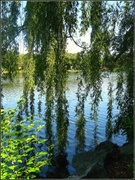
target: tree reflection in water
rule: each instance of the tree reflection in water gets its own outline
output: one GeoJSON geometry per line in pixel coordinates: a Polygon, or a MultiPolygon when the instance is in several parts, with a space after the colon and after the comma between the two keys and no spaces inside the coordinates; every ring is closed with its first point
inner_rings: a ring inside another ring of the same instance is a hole
{"type": "Polygon", "coordinates": [[[40,118],[42,116],[41,111],[42,111],[41,107],[42,105],[42,101],[40,99],[38,102],[38,114],[40,118]]]}
{"type": "Polygon", "coordinates": [[[112,82],[109,82],[108,87],[108,102],[107,107],[108,105],[107,110],[107,116],[106,131],[106,138],[110,140],[111,140],[113,132],[112,121],[113,115],[113,111],[112,113],[113,109],[113,86],[112,82]]]}
{"type": "Polygon", "coordinates": [[[32,89],[30,93],[30,113],[32,116],[33,119],[34,111],[34,89],[32,89]]]}
{"type": "Polygon", "coordinates": [[[28,93],[24,88],[23,94],[24,102],[25,100],[24,106],[24,110],[27,117],[29,116],[28,105],[28,93]]]}
{"type": "Polygon", "coordinates": [[[82,79],[80,77],[80,81],[78,85],[78,89],[77,93],[78,103],[76,109],[76,114],[78,118],[77,117],[76,124],[76,133],[75,137],[77,141],[76,150],[76,152],[79,152],[84,150],[85,146],[85,128],[86,120],[84,116],[84,108],[85,98],[85,94],[81,93],[83,92],[83,88],[81,87],[84,87],[82,79]]]}

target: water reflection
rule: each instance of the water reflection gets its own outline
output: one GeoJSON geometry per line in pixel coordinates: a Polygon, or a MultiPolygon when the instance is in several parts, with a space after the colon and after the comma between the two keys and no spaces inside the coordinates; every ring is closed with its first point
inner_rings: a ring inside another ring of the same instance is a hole
{"type": "Polygon", "coordinates": [[[80,114],[76,122],[76,128],[77,126],[76,133],[75,137],[77,141],[76,150],[77,153],[84,150],[85,146],[85,125],[86,121],[82,114],[80,114]]]}
{"type": "Polygon", "coordinates": [[[41,112],[42,108],[41,110],[42,102],[40,99],[38,102],[38,114],[40,118],[42,116],[41,112]]]}
{"type": "Polygon", "coordinates": [[[98,121],[94,121],[94,135],[93,140],[94,146],[95,148],[98,144],[98,138],[97,133],[98,121]]]}
{"type": "Polygon", "coordinates": [[[28,117],[30,115],[33,120],[34,111],[35,112],[34,108],[35,102],[34,103],[35,100],[34,95],[35,97],[34,90],[33,88],[29,93],[24,87],[23,92],[23,98],[25,102],[24,102],[23,106],[24,106],[23,110],[24,110],[26,116],[28,117]]]}
{"type": "Polygon", "coordinates": [[[30,97],[29,95],[30,101],[30,112],[33,118],[34,112],[34,99],[35,101],[34,96],[34,89],[32,89],[30,93],[30,97]]]}
{"type": "Polygon", "coordinates": [[[77,119],[75,125],[76,123],[76,133],[75,137],[77,141],[76,150],[77,153],[84,150],[85,146],[85,128],[86,120],[84,116],[84,104],[86,99],[85,98],[85,94],[83,92],[82,86],[83,88],[83,82],[81,78],[80,77],[80,81],[78,85],[78,89],[77,93],[78,103],[76,109],[76,114],[78,118],[77,119]]]}
{"type": "Polygon", "coordinates": [[[47,172],[47,177],[57,177],[57,178],[61,177],[66,177],[70,174],[69,173],[67,169],[68,162],[67,157],[67,153],[65,152],[67,143],[67,134],[68,130],[69,122],[68,102],[66,98],[65,90],[61,88],[61,82],[63,85],[63,81],[59,79],[60,81],[58,82],[55,91],[55,93],[56,95],[54,99],[54,84],[53,79],[50,81],[48,78],[49,83],[46,86],[46,95],[45,108],[46,106],[45,115],[45,120],[46,124],[45,128],[47,140],[46,145],[48,146],[52,144],[55,144],[55,146],[51,151],[52,155],[52,159],[51,164],[52,164],[49,168],[47,172]],[[56,122],[56,137],[53,136],[53,129],[52,125],[54,118],[56,122]],[[56,140],[58,141],[54,142],[54,138],[58,139],[56,140]]]}
{"type": "MultiPolygon", "coordinates": [[[[46,93],[46,97],[45,108],[46,106],[44,119],[45,121],[45,131],[47,140],[46,144],[48,148],[51,144],[55,143],[54,142],[54,139],[52,130],[52,126],[53,116],[54,118],[53,114],[54,102],[53,97],[53,93],[51,93],[52,91],[51,92],[49,88],[46,93]]],[[[53,154],[54,154],[52,150],[51,152],[53,154]]]]}
{"type": "Polygon", "coordinates": [[[109,101],[108,99],[107,110],[107,115],[106,130],[106,138],[110,140],[111,140],[113,132],[112,121],[113,115],[112,110],[113,112],[113,93],[112,95],[113,91],[113,86],[112,82],[109,82],[108,85],[108,97],[109,101]]]}
{"type": "Polygon", "coordinates": [[[20,139],[21,138],[21,134],[22,135],[20,131],[22,130],[20,129],[22,129],[20,125],[19,125],[22,120],[23,120],[22,115],[21,109],[18,113],[17,118],[17,123],[16,121],[17,126],[16,127],[16,131],[18,131],[17,135],[20,139]],[[19,134],[19,132],[20,132],[20,133],[19,134]]]}
{"type": "Polygon", "coordinates": [[[28,93],[24,88],[23,93],[23,97],[25,102],[24,105],[24,110],[27,117],[29,116],[28,105],[28,93]]]}
{"type": "Polygon", "coordinates": [[[55,90],[56,98],[55,104],[56,103],[55,107],[56,121],[56,126],[57,144],[57,150],[56,161],[57,177],[61,177],[61,178],[70,176],[69,175],[69,173],[67,169],[68,162],[67,157],[66,148],[68,141],[67,136],[68,138],[68,134],[69,119],[69,115],[68,106],[69,108],[68,102],[66,96],[65,86],[66,84],[66,75],[64,71],[60,71],[62,72],[62,74],[57,76],[56,86],[55,90]],[[59,78],[59,82],[58,80],[59,78]]]}
{"type": "MultiPolygon", "coordinates": [[[[110,79],[103,79],[102,92],[103,101],[100,105],[100,111],[93,105],[96,100],[91,96],[99,92],[92,88],[93,93],[90,97],[88,96],[85,102],[85,93],[83,87],[81,87],[76,97],[76,94],[78,86],[78,81],[74,79],[76,79],[77,74],[71,74],[69,77],[69,81],[68,85],[69,91],[61,90],[61,85],[58,81],[59,85],[58,90],[55,96],[54,86],[49,86],[50,80],[48,76],[48,88],[43,89],[44,93],[41,95],[37,90],[37,86],[31,94],[25,89],[23,89],[23,83],[19,85],[15,83],[11,85],[7,86],[7,84],[3,84],[3,92],[4,96],[3,101],[3,105],[5,109],[12,107],[16,107],[16,103],[23,94],[25,101],[24,105],[23,110],[20,114],[23,118],[31,113],[38,114],[38,118],[43,118],[42,123],[45,123],[45,129],[38,134],[42,137],[48,139],[44,145],[44,147],[40,147],[40,149],[49,147],[50,143],[56,145],[50,151],[52,154],[52,162],[53,166],[51,166],[50,171],[56,170],[57,174],[59,174],[63,167],[63,174],[72,173],[66,169],[68,164],[69,169],[73,169],[71,163],[73,155],[77,152],[91,149],[91,139],[95,145],[101,142],[106,139],[105,134],[105,127],[107,112],[107,106],[109,94],[107,97],[108,90],[107,87],[110,80],[113,84],[113,88],[116,86],[114,78],[110,79]],[[61,160],[65,166],[61,166],[61,160]],[[76,112],[74,111],[76,106],[77,104],[76,112]],[[59,159],[58,160],[57,164],[55,159],[59,159]],[[86,134],[84,133],[86,129],[86,134]]],[[[113,142],[118,143],[118,145],[122,145],[126,141],[126,137],[117,136],[112,138],[113,142]]],[[[114,102],[113,107],[113,117],[119,112],[116,108],[116,104],[114,102]]],[[[109,129],[110,121],[108,123],[107,131],[109,129]]],[[[115,96],[115,92],[112,90],[113,96],[115,96]]]]}
{"type": "Polygon", "coordinates": [[[58,97],[56,101],[56,126],[57,140],[58,138],[57,142],[58,152],[62,152],[63,154],[63,152],[66,148],[67,140],[67,134],[69,123],[69,118],[68,120],[69,115],[68,110],[68,102],[67,102],[65,94],[62,95],[58,97]]]}
{"type": "Polygon", "coordinates": [[[65,178],[69,176],[70,175],[68,170],[67,167],[69,163],[67,159],[67,153],[65,152],[61,153],[60,153],[52,159],[52,164],[47,172],[47,178],[65,178]]]}
{"type": "Polygon", "coordinates": [[[101,77],[99,76],[96,77],[98,78],[94,80],[96,81],[94,81],[90,90],[91,90],[90,92],[91,108],[90,118],[94,121],[94,139],[93,137],[94,142],[94,146],[97,146],[98,142],[98,138],[97,133],[98,126],[99,114],[98,115],[99,111],[99,103],[103,100],[102,97],[101,93],[102,91],[102,84],[103,80],[101,75],[101,77]]]}

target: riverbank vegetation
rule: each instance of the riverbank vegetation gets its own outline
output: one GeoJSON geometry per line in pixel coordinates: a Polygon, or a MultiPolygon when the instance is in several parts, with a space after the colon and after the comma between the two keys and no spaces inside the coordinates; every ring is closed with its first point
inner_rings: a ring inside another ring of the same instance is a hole
{"type": "Polygon", "coordinates": [[[38,136],[38,132],[45,126],[43,125],[38,125],[40,122],[40,120],[33,121],[33,117],[27,117],[26,119],[22,119],[21,111],[20,107],[21,107],[21,109],[24,104],[23,99],[22,99],[18,102],[18,106],[19,107],[10,109],[7,111],[1,111],[2,120],[1,125],[2,138],[1,141],[2,141],[1,148],[1,161],[2,159],[1,166],[1,178],[4,179],[17,179],[21,178],[30,179],[35,178],[40,171],[43,166],[48,165],[50,164],[51,154],[52,153],[48,153],[52,147],[53,146],[49,146],[47,151],[39,151],[39,147],[43,145],[45,143],[46,139],[40,139],[38,136]]]}
{"type": "MultiPolygon", "coordinates": [[[[45,106],[46,104],[45,119],[48,133],[52,128],[51,123],[54,117],[53,113],[55,108],[55,115],[57,127],[57,137],[59,140],[57,145],[58,153],[64,153],[67,142],[67,136],[69,121],[68,102],[66,96],[66,85],[68,77],[68,71],[80,71],[81,76],[78,77],[78,90],[77,94],[78,102],[76,108],[76,126],[78,134],[81,131],[78,141],[83,140],[85,133],[85,123],[84,106],[86,98],[90,98],[91,110],[90,117],[94,122],[94,130],[96,133],[98,117],[99,104],[102,100],[101,94],[102,90],[102,82],[103,78],[102,73],[104,70],[110,72],[117,71],[116,103],[119,110],[117,117],[113,117],[113,105],[114,97],[111,95],[114,89],[113,84],[109,82],[108,87],[108,95],[106,133],[106,138],[111,140],[112,134],[122,132],[127,135],[127,140],[133,141],[133,108],[134,104],[133,89],[134,68],[133,63],[133,33],[134,1],[119,1],[114,5],[110,5],[108,1],[94,2],[89,1],[53,2],[27,2],[24,11],[22,18],[22,9],[23,1],[1,1],[2,13],[2,67],[8,74],[11,79],[16,75],[18,68],[23,69],[23,76],[25,80],[24,85],[24,98],[27,102],[28,94],[30,97],[30,101],[33,102],[34,87],[37,86],[39,91],[46,96],[45,106]],[[66,53],[67,40],[70,38],[77,46],[82,47],[82,51],[76,54],[66,53]],[[17,38],[21,32],[23,34],[25,45],[27,49],[27,54],[19,55],[19,51],[17,38]],[[89,45],[74,39],[77,30],[80,36],[84,35],[90,29],[90,40],[89,45]],[[19,18],[23,19],[22,24],[17,23],[19,18]]],[[[12,140],[9,149],[11,152],[13,142],[12,140]]],[[[9,119],[6,123],[10,125],[9,119]]],[[[14,129],[14,125],[9,128],[14,129]]],[[[2,146],[6,147],[6,143],[2,146]]],[[[12,168],[16,168],[13,164],[12,168]]],[[[6,164],[3,165],[7,168],[6,164]]]]}

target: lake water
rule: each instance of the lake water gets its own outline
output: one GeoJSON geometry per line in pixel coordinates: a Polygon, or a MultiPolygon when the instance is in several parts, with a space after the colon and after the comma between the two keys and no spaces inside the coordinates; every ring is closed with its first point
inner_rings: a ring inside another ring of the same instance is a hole
{"type": "MultiPolygon", "coordinates": [[[[106,118],[107,115],[108,91],[107,89],[109,81],[113,82],[113,92],[114,98],[116,93],[115,89],[116,85],[116,74],[114,73],[109,77],[104,77],[103,79],[102,90],[102,100],[99,105],[99,109],[97,127],[95,133],[95,124],[93,120],[91,120],[90,115],[90,104],[91,100],[88,96],[87,101],[85,103],[85,110],[84,108],[85,113],[84,113],[86,121],[85,126],[85,136],[83,137],[85,140],[83,143],[83,150],[81,147],[80,151],[85,151],[92,150],[93,150],[95,146],[101,142],[106,140],[105,132],[106,118]],[[95,135],[96,132],[96,137],[95,135]]],[[[75,153],[79,152],[78,148],[79,148],[78,144],[79,144],[76,138],[76,132],[77,128],[75,123],[77,117],[75,116],[76,114],[75,110],[77,103],[77,97],[76,95],[78,86],[77,85],[78,82],[76,78],[77,78],[77,74],[72,72],[69,76],[68,83],[67,82],[68,89],[66,93],[66,95],[69,105],[68,109],[69,113],[69,123],[67,135],[67,139],[68,143],[67,143],[65,151],[66,155],[66,159],[67,163],[66,163],[65,167],[70,176],[72,174],[76,171],[75,170],[72,166],[72,159],[75,153]]],[[[22,74],[18,75],[18,76],[12,84],[9,80],[3,80],[3,94],[4,96],[2,102],[4,109],[7,109],[15,107],[18,100],[19,100],[23,93],[23,79],[21,75],[22,74]]],[[[41,123],[41,125],[45,123],[44,119],[45,109],[46,109],[45,104],[45,97],[43,96],[39,96],[39,93],[35,88],[34,93],[34,102],[33,106],[35,115],[36,114],[38,114],[39,118],[43,119],[41,123]],[[40,99],[41,107],[41,111],[39,115],[38,108],[38,103],[40,99]]],[[[121,146],[122,145],[126,142],[126,136],[118,135],[116,136],[112,136],[112,142],[116,143],[121,146]]],[[[52,123],[52,128],[53,144],[57,144],[58,139],[57,138],[57,125],[55,119],[52,123]]],[[[114,116],[120,112],[117,108],[116,102],[114,100],[113,105],[113,116],[114,116]]],[[[43,138],[47,137],[46,136],[46,132],[43,128],[40,132],[39,136],[43,138]]],[[[29,115],[30,113],[30,103],[29,101],[28,109],[29,115]]],[[[44,168],[43,171],[46,171],[46,168],[44,168]]],[[[45,149],[45,146],[41,148],[45,149]]],[[[41,175],[44,176],[46,175],[41,175]]]]}

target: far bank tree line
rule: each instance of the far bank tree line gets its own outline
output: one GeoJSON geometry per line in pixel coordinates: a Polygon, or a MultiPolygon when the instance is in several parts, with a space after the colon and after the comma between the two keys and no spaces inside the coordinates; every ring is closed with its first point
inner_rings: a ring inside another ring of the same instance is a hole
{"type": "MultiPolygon", "coordinates": [[[[23,70],[25,67],[25,62],[29,57],[30,56],[26,53],[27,54],[21,54],[17,53],[17,54],[12,51],[7,51],[3,57],[3,61],[2,66],[3,72],[4,72],[8,73],[13,71],[13,73],[17,72],[19,70],[23,70]],[[11,64],[13,62],[16,64],[11,64]],[[12,62],[11,60],[12,57],[12,62]],[[13,69],[11,68],[14,67],[13,69]],[[16,61],[13,61],[14,60],[16,61]]],[[[81,61],[82,58],[86,58],[88,55],[89,54],[84,54],[84,52],[72,53],[68,53],[70,52],[66,51],[65,56],[66,62],[65,64],[68,71],[71,72],[75,70],[78,71],[81,69],[82,62],[81,61]]],[[[105,65],[102,58],[101,61],[101,67],[102,71],[108,71],[110,70],[115,72],[118,71],[119,67],[117,63],[113,63],[109,61],[108,60],[106,64],[105,65]]],[[[34,58],[32,58],[36,61],[38,59],[38,55],[34,55],[34,58]]]]}
{"type": "MultiPolygon", "coordinates": [[[[9,69],[10,64],[11,66],[11,67],[13,66],[9,63],[12,62],[9,60],[11,60],[10,58],[14,59],[12,58],[16,59],[16,70],[23,70],[25,66],[25,59],[27,62],[28,54],[15,54],[15,53],[11,51],[7,51],[7,54],[6,52],[3,58],[3,61],[2,68],[6,71],[10,70],[9,69]]],[[[67,70],[78,70],[78,55],[80,55],[76,53],[72,53],[66,52],[65,56],[66,60],[66,64],[67,70]]],[[[38,55],[34,55],[34,58],[35,62],[37,58],[38,60],[38,55]]]]}

